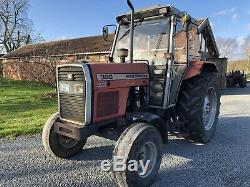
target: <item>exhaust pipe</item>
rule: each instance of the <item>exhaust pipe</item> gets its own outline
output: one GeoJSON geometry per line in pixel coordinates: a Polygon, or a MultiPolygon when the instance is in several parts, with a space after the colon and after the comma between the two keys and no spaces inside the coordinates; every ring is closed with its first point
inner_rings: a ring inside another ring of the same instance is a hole
{"type": "Polygon", "coordinates": [[[135,10],[133,5],[130,0],[127,0],[127,3],[131,10],[131,16],[130,31],[130,63],[133,63],[133,45],[134,41],[133,43],[134,39],[134,16],[135,10]]]}

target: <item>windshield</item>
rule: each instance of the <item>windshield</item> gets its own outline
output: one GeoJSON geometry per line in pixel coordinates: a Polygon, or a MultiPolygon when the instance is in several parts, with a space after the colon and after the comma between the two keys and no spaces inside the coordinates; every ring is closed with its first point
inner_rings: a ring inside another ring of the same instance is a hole
{"type": "MultiPolygon", "coordinates": [[[[134,60],[147,60],[151,63],[150,64],[154,62],[157,57],[157,59],[161,58],[163,59],[168,51],[169,35],[169,19],[164,18],[166,19],[160,19],[154,20],[135,23],[134,36],[134,60]]],[[[118,33],[116,45],[115,44],[113,59],[114,57],[114,62],[120,62],[120,60],[118,56],[117,55],[117,49],[122,48],[124,48],[129,49],[130,43],[130,26],[128,25],[121,25],[118,33]]],[[[127,62],[130,59],[126,58],[127,62]]]]}

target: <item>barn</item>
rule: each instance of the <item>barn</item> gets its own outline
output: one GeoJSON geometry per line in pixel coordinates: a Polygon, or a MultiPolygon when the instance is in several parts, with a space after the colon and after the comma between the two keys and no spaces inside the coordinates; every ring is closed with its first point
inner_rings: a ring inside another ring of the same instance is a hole
{"type": "MultiPolygon", "coordinates": [[[[35,44],[26,45],[6,55],[1,57],[2,67],[2,72],[3,76],[15,80],[37,80],[46,83],[53,84],[55,80],[54,72],[55,72],[56,65],[61,64],[83,61],[96,62],[100,62],[104,63],[108,61],[108,58],[112,43],[113,42],[104,41],[102,36],[91,36],[89,37],[85,37],[73,39],[64,40],[41,43],[35,44]]],[[[109,36],[111,37],[111,41],[113,36],[109,36]]]]}

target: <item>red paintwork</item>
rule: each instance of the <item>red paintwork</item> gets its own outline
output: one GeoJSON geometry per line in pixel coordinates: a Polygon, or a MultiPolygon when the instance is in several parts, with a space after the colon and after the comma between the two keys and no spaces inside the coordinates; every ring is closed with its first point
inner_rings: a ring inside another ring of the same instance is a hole
{"type": "Polygon", "coordinates": [[[98,87],[98,83],[100,83],[97,79],[97,74],[104,73],[148,73],[148,65],[143,63],[124,64],[118,63],[120,64],[95,64],[91,63],[90,65],[89,63],[91,73],[92,75],[94,92],[93,95],[93,123],[96,123],[105,120],[107,120],[119,117],[124,116],[127,104],[127,100],[130,87],[137,86],[149,85],[149,79],[145,79],[125,80],[117,80],[107,81],[110,83],[105,87],[98,87]],[[102,92],[117,91],[115,90],[119,91],[119,109],[118,113],[107,116],[101,117],[97,117],[97,97],[98,93],[102,92]]]}
{"type": "Polygon", "coordinates": [[[203,63],[207,63],[204,61],[195,61],[191,62],[191,63],[187,71],[184,76],[183,80],[184,80],[188,79],[192,77],[200,74],[203,66],[205,64],[203,63]]]}

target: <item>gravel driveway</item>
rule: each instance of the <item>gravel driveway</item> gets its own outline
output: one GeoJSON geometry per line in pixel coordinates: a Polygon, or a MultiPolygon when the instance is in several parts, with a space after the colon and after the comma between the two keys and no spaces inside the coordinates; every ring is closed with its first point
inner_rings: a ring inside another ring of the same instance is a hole
{"type": "MultiPolygon", "coordinates": [[[[164,147],[164,154],[159,174],[157,179],[153,186],[217,186],[250,186],[250,88],[249,84],[246,89],[238,88],[227,89],[223,94],[220,118],[217,130],[214,138],[209,144],[205,145],[194,144],[183,139],[171,137],[169,144],[164,147]]],[[[111,159],[114,142],[98,137],[93,137],[89,138],[85,149],[80,154],[69,160],[53,159],[45,153],[41,143],[41,135],[27,137],[20,137],[15,140],[0,139],[0,186],[70,186],[115,186],[111,174],[100,171],[100,165],[102,160],[111,159]]]]}

